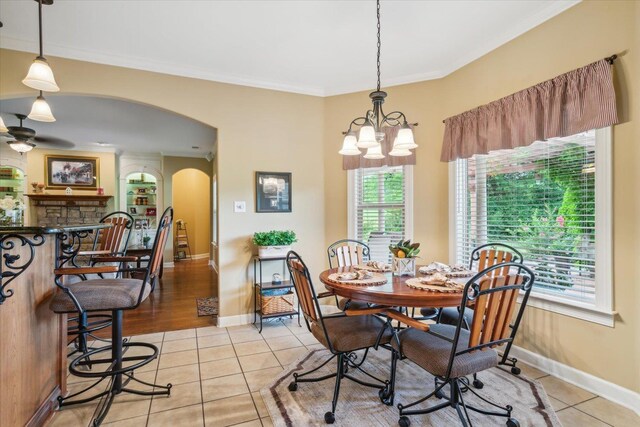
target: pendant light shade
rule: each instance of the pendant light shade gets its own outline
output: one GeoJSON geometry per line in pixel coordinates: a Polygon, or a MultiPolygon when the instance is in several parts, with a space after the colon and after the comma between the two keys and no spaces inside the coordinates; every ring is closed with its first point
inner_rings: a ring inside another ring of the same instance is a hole
{"type": "Polygon", "coordinates": [[[367,152],[364,156],[364,158],[373,160],[376,159],[383,159],[386,157],[382,154],[381,145],[382,144],[377,143],[377,145],[369,148],[368,147],[367,152]]]}
{"type": "Polygon", "coordinates": [[[394,149],[413,149],[418,147],[414,140],[413,132],[409,125],[405,123],[399,131],[395,142],[394,143],[394,149]]]}
{"type": "Polygon", "coordinates": [[[35,146],[35,144],[24,141],[12,140],[14,141],[9,141],[7,142],[12,149],[20,153],[23,153],[31,151],[35,146]]]}
{"type": "Polygon", "coordinates": [[[357,143],[357,147],[362,148],[371,148],[375,147],[380,144],[376,139],[376,135],[375,130],[373,124],[368,120],[366,123],[360,130],[359,138],[357,143]]]}
{"type": "Polygon", "coordinates": [[[344,155],[360,155],[361,151],[357,147],[357,140],[354,132],[348,132],[344,139],[342,148],[339,152],[339,154],[344,155]]]}
{"type": "Polygon", "coordinates": [[[34,89],[49,92],[57,92],[60,90],[56,82],[52,71],[48,63],[44,57],[39,57],[34,60],[29,69],[27,76],[22,81],[25,85],[34,89]]]}
{"type": "Polygon", "coordinates": [[[46,122],[55,122],[56,120],[51,111],[50,107],[41,93],[34,102],[30,113],[28,116],[29,119],[37,121],[46,122]]]}
{"type": "Polygon", "coordinates": [[[1,116],[0,118],[0,133],[4,133],[8,132],[8,129],[5,124],[1,116]]]}

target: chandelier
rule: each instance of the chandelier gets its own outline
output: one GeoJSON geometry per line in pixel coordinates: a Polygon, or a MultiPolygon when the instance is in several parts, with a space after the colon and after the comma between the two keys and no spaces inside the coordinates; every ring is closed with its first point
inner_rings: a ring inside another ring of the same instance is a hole
{"type": "Polygon", "coordinates": [[[39,91],[39,95],[34,102],[28,118],[33,120],[45,122],[53,122],[56,120],[52,113],[50,108],[43,95],[43,91],[50,92],[57,92],[60,90],[56,82],[52,71],[43,53],[42,11],[43,3],[47,5],[53,4],[53,0],[35,0],[38,2],[39,30],[39,54],[30,66],[27,76],[21,82],[29,87],[39,91]]]}
{"type": "Polygon", "coordinates": [[[351,122],[347,131],[343,133],[344,137],[342,149],[338,153],[347,156],[362,154],[360,149],[367,149],[364,158],[369,159],[384,159],[381,143],[385,137],[384,127],[392,127],[401,126],[393,143],[393,148],[388,154],[392,156],[408,156],[412,154],[410,150],[418,147],[414,140],[413,132],[404,114],[397,110],[385,115],[382,106],[388,93],[381,90],[380,77],[381,36],[380,13],[380,0],[377,0],[377,89],[369,94],[374,108],[367,111],[363,117],[358,117],[351,122]],[[359,136],[355,134],[359,127],[359,136]]]}

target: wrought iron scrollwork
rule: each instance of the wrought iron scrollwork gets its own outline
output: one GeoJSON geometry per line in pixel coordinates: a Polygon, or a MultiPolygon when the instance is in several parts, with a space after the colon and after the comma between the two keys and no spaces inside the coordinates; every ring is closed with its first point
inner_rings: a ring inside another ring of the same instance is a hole
{"type": "Polygon", "coordinates": [[[57,267],[61,267],[68,263],[69,263],[75,267],[79,267],[76,262],[76,258],[82,247],[83,239],[85,239],[91,234],[92,230],[83,230],[79,231],[74,231],[66,233],[60,233],[56,235],[57,243],[56,252],[57,250],[56,259],[57,267]]]}
{"type": "Polygon", "coordinates": [[[31,264],[35,256],[35,246],[41,246],[45,241],[44,235],[36,234],[30,239],[22,235],[16,234],[5,234],[0,236],[0,255],[2,259],[0,263],[0,305],[8,298],[14,294],[14,290],[9,288],[9,284],[27,269],[31,264]],[[23,247],[28,246],[30,250],[27,252],[28,257],[23,259],[22,255],[15,253],[19,247],[23,247]]]}

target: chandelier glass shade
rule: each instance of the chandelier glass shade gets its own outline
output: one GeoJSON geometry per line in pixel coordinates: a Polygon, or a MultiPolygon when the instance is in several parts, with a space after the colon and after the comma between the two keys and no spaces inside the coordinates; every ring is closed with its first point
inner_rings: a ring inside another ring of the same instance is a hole
{"type": "Polygon", "coordinates": [[[357,142],[358,142],[356,137],[355,132],[352,131],[346,135],[344,139],[342,148],[339,152],[339,154],[348,156],[353,155],[360,155],[361,153],[357,146],[357,142]]]}
{"type": "MultiPolygon", "coordinates": [[[[384,128],[400,126],[399,131],[389,155],[396,156],[406,156],[411,155],[411,150],[418,147],[414,140],[413,131],[402,111],[394,111],[385,115],[382,106],[388,93],[381,90],[380,73],[381,36],[380,31],[380,0],[377,0],[377,89],[369,94],[373,106],[363,116],[352,120],[347,131],[342,133],[345,135],[342,148],[338,153],[344,155],[354,155],[361,154],[358,149],[368,149],[363,158],[372,159],[385,159],[381,144],[384,140],[385,136],[384,128]],[[354,148],[353,144],[355,133],[359,128],[359,134],[354,148]]],[[[417,122],[412,125],[417,127],[417,122]]]]}

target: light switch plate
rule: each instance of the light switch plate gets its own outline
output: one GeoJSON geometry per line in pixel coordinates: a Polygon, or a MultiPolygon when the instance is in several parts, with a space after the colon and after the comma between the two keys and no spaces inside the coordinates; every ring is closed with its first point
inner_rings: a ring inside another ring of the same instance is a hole
{"type": "Polygon", "coordinates": [[[246,212],[246,202],[244,201],[234,201],[234,212],[237,213],[242,213],[246,212]]]}

